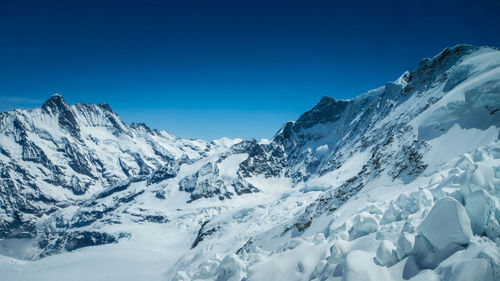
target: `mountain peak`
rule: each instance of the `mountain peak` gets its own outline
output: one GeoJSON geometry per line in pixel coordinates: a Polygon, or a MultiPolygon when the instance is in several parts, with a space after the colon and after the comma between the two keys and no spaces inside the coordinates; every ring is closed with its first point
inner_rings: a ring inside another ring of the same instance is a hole
{"type": "Polygon", "coordinates": [[[135,123],[137,122],[133,122],[130,124],[130,128],[140,131],[148,133],[151,133],[152,131],[145,123],[141,122],[135,123]]]}
{"type": "Polygon", "coordinates": [[[335,100],[333,97],[323,96],[321,100],[310,110],[305,113],[297,119],[296,125],[300,127],[307,128],[314,126],[315,124],[322,123],[334,122],[338,120],[341,113],[346,107],[349,101],[341,100],[335,100]]]}
{"type": "Polygon", "coordinates": [[[437,55],[431,59],[427,58],[423,59],[418,65],[416,69],[410,74],[405,91],[409,92],[417,88],[423,89],[427,87],[440,75],[441,75],[447,71],[454,65],[465,57],[480,49],[480,47],[469,45],[461,44],[450,48],[446,48],[437,55]]]}
{"type": "Polygon", "coordinates": [[[42,106],[42,110],[46,113],[55,116],[57,116],[59,125],[63,128],[67,130],[70,134],[78,138],[80,137],[79,130],[79,126],[74,115],[72,111],[63,98],[60,94],[56,93],[46,100],[42,106]]]}
{"type": "Polygon", "coordinates": [[[447,69],[456,63],[460,59],[465,56],[470,54],[480,48],[472,45],[460,44],[452,47],[446,48],[437,55],[431,59],[427,58],[422,61],[418,67],[423,66],[427,68],[437,68],[437,70],[447,69]]]}
{"type": "Polygon", "coordinates": [[[42,108],[45,112],[50,113],[48,114],[53,113],[60,112],[62,108],[67,108],[68,105],[66,103],[64,99],[60,94],[56,93],[55,93],[48,99],[43,103],[42,108]]]}
{"type": "Polygon", "coordinates": [[[319,102],[318,102],[317,106],[321,104],[329,103],[337,101],[333,98],[328,96],[323,96],[319,102]]]}
{"type": "Polygon", "coordinates": [[[63,97],[58,93],[54,93],[56,94],[53,94],[50,98],[45,101],[46,102],[52,101],[55,102],[60,102],[65,103],[65,101],[63,97]]]}
{"type": "Polygon", "coordinates": [[[113,112],[114,113],[112,109],[111,108],[108,103],[99,103],[98,106],[105,110],[109,112],[113,112]]]}
{"type": "Polygon", "coordinates": [[[409,80],[410,74],[410,72],[409,71],[405,71],[398,79],[394,81],[395,84],[399,84],[403,86],[404,87],[406,86],[409,80]]]}
{"type": "Polygon", "coordinates": [[[435,57],[446,56],[448,56],[452,54],[461,55],[469,54],[470,53],[479,49],[481,47],[473,46],[475,45],[463,44],[458,44],[454,46],[446,48],[440,53],[435,57]]]}

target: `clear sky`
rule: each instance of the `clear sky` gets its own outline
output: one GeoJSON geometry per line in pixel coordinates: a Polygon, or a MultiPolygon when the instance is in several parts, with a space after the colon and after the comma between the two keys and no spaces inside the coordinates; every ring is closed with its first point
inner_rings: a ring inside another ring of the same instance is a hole
{"type": "Polygon", "coordinates": [[[313,1],[203,0],[149,1],[12,1],[0,0],[0,110],[37,107],[54,93],[61,93],[68,103],[93,103],[106,102],[127,122],[144,122],[153,128],[164,129],[181,137],[211,139],[223,137],[270,138],[285,121],[296,119],[326,95],[340,99],[351,98],[395,79],[406,70],[414,69],[422,58],[434,56],[444,48],[460,43],[500,46],[500,1],[313,1]]]}

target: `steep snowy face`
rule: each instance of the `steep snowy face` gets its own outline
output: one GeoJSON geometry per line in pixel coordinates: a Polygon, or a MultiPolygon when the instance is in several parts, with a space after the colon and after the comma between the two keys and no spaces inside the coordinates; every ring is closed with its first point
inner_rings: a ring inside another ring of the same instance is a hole
{"type": "MultiPolygon", "coordinates": [[[[41,108],[0,113],[0,194],[1,210],[0,237],[32,236],[35,224],[39,217],[88,198],[105,188],[128,182],[145,180],[157,169],[164,165],[177,166],[180,161],[193,160],[200,158],[215,145],[204,142],[179,139],[163,131],[152,130],[143,124],[133,124],[129,126],[123,123],[107,104],[82,104],[68,105],[60,95],[56,94],[43,103],[41,108]]],[[[155,172],[153,180],[158,180],[165,176],[155,172]]]]}
{"type": "Polygon", "coordinates": [[[433,58],[423,60],[415,70],[404,74],[395,82],[347,101],[335,101],[327,97],[296,121],[286,123],[269,144],[248,144],[249,158],[240,164],[239,171],[249,182],[260,175],[270,178],[288,178],[293,187],[267,206],[262,203],[232,211],[232,217],[221,215],[202,225],[198,233],[196,247],[188,252],[170,270],[173,280],[462,280],[499,280],[500,272],[500,207],[499,139],[500,134],[500,51],[494,48],[460,45],[445,50],[433,58]],[[281,209],[283,223],[270,224],[276,209],[281,209]],[[264,215],[260,208],[267,208],[270,214],[264,215]],[[317,198],[304,196],[318,192],[317,198]],[[250,226],[260,229],[252,233],[250,226]],[[325,118],[320,111],[329,112],[325,118]],[[303,208],[294,208],[304,203],[303,208]]]}
{"type": "MultiPolygon", "coordinates": [[[[460,45],[445,50],[432,59],[426,59],[420,63],[416,70],[401,77],[397,83],[389,83],[384,87],[360,96],[350,101],[344,113],[344,122],[338,122],[328,136],[319,145],[327,142],[332,153],[319,156],[310,154],[317,164],[316,173],[312,173],[306,169],[305,175],[314,175],[308,184],[324,184],[322,179],[331,179],[330,175],[334,175],[356,155],[367,155],[357,167],[358,172],[343,182],[338,182],[337,187],[325,192],[317,202],[308,207],[304,215],[299,218],[294,226],[300,231],[310,224],[312,219],[319,214],[336,209],[374,179],[388,177],[393,181],[412,182],[426,170],[432,171],[451,158],[466,152],[473,148],[490,143],[499,137],[500,115],[496,112],[500,107],[499,88],[500,52],[493,48],[460,45]]],[[[311,161],[305,157],[304,164],[310,165],[311,161]]],[[[295,170],[300,172],[303,166],[296,166],[295,170]]]]}

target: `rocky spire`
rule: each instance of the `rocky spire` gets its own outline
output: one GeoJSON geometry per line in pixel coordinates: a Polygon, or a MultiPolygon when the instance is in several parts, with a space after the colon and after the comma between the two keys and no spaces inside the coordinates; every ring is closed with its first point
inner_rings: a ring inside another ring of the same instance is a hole
{"type": "Polygon", "coordinates": [[[42,110],[46,113],[52,115],[57,116],[58,120],[60,126],[67,131],[76,138],[80,138],[80,129],[75,117],[70,107],[66,103],[64,99],[60,94],[56,93],[46,100],[42,106],[42,110]]]}
{"type": "Polygon", "coordinates": [[[60,94],[57,93],[53,95],[43,103],[42,107],[43,111],[49,114],[56,114],[60,112],[68,107],[64,99],[60,94]]]}

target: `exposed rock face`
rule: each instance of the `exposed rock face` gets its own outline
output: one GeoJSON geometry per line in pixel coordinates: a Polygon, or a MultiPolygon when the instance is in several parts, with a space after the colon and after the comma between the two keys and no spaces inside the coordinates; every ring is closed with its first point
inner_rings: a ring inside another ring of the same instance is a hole
{"type": "Polygon", "coordinates": [[[179,189],[191,193],[191,201],[203,197],[217,197],[222,200],[225,198],[230,198],[231,194],[220,177],[218,176],[219,172],[217,166],[209,162],[200,169],[194,174],[185,178],[179,182],[179,189]]]}
{"type": "Polygon", "coordinates": [[[150,177],[149,177],[147,182],[148,184],[152,184],[160,182],[169,179],[174,178],[178,173],[181,165],[190,160],[186,157],[178,160],[172,158],[168,160],[166,164],[154,171],[150,177]]]}
{"type": "Polygon", "coordinates": [[[49,115],[56,116],[60,127],[65,129],[70,135],[76,138],[80,138],[80,129],[75,117],[73,113],[65,102],[62,96],[58,94],[55,94],[45,102],[42,106],[42,111],[49,115]]]}
{"type": "Polygon", "coordinates": [[[49,215],[59,209],[80,204],[102,190],[106,190],[125,182],[141,181],[149,178],[152,182],[168,178],[184,162],[199,158],[212,146],[204,141],[192,141],[179,139],[163,131],[152,130],[143,124],[125,125],[107,104],[82,104],[68,105],[60,95],[56,94],[45,101],[41,108],[0,113],[0,175],[0,238],[19,237],[34,237],[37,222],[44,214],[49,215]]]}

